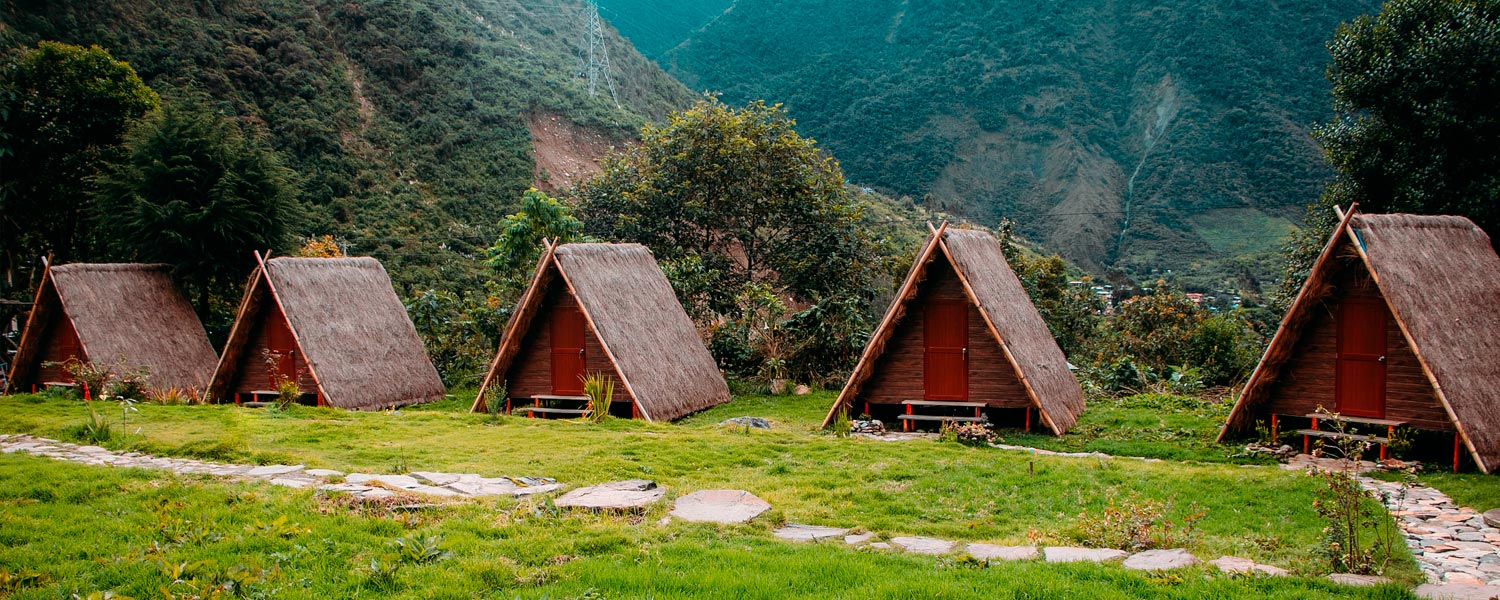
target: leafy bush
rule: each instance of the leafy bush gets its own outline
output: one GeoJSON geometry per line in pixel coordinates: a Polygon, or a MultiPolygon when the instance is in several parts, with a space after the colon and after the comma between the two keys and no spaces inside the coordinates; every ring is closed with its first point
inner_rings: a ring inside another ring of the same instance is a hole
{"type": "Polygon", "coordinates": [[[1175,521],[1167,516],[1173,505],[1132,495],[1121,504],[1113,500],[1099,514],[1081,513],[1076,517],[1077,539],[1087,546],[1136,551],[1158,548],[1174,548],[1191,544],[1198,534],[1197,524],[1206,514],[1197,511],[1196,504],[1190,506],[1190,512],[1175,521]]]}
{"type": "Polygon", "coordinates": [[[945,422],[939,434],[939,441],[951,441],[970,446],[985,446],[993,442],[997,438],[988,423],[972,422],[959,423],[945,422]]]}

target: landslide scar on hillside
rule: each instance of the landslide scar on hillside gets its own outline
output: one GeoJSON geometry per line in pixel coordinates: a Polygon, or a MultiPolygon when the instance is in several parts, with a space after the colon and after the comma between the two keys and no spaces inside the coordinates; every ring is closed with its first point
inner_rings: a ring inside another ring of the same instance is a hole
{"type": "Polygon", "coordinates": [[[575,124],[563,117],[549,113],[535,113],[528,118],[528,125],[533,145],[533,187],[550,192],[569,187],[601,171],[600,161],[615,145],[608,133],[575,124]]]}

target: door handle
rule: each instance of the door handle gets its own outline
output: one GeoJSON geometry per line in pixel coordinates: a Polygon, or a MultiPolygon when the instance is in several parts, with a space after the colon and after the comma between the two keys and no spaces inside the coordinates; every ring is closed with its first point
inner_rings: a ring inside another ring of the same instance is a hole
{"type": "Polygon", "coordinates": [[[1377,362],[1384,363],[1386,362],[1386,357],[1384,356],[1380,356],[1377,360],[1377,362]]]}
{"type": "Polygon", "coordinates": [[[585,350],[583,349],[579,349],[578,354],[581,357],[583,357],[585,353],[585,350]]]}
{"type": "Polygon", "coordinates": [[[962,349],[963,356],[967,357],[967,349],[966,347],[962,349]]]}

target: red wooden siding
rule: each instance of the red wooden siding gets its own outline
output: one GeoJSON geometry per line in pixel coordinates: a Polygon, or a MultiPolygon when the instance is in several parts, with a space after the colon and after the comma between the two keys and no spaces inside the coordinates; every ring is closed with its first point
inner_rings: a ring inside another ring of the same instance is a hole
{"type": "Polygon", "coordinates": [[[305,359],[297,348],[287,319],[273,299],[268,296],[259,304],[262,308],[252,321],[255,325],[249,341],[240,357],[232,390],[236,393],[245,393],[253,391],[270,391],[276,389],[273,366],[266,362],[266,351],[281,353],[283,357],[275,369],[288,377],[294,372],[302,393],[316,393],[317,386],[305,359]]]}
{"type": "Polygon", "coordinates": [[[931,301],[953,301],[965,303],[967,313],[968,359],[968,402],[983,402],[995,408],[1017,408],[1031,406],[1031,402],[1011,365],[986,325],[976,306],[969,301],[960,281],[947,260],[938,254],[936,260],[929,266],[926,279],[918,284],[919,293],[909,304],[880,358],[874,364],[871,377],[861,388],[855,400],[856,406],[865,401],[875,404],[898,404],[905,400],[924,399],[925,307],[931,301]]]}
{"type": "Polygon", "coordinates": [[[71,360],[84,358],[81,343],[72,322],[63,312],[59,310],[54,312],[43,339],[43,346],[37,361],[34,381],[38,386],[50,382],[72,382],[73,379],[62,364],[48,364],[52,363],[65,363],[71,360]]]}
{"type": "MultiPolygon", "coordinates": [[[[526,335],[504,378],[506,397],[528,400],[532,395],[554,395],[551,364],[552,350],[552,327],[557,311],[569,311],[581,315],[576,299],[569,294],[559,278],[555,278],[541,301],[539,311],[530,324],[526,335]]],[[[604,373],[615,378],[614,398],[616,402],[634,401],[620,381],[619,375],[605,353],[595,333],[585,323],[583,341],[585,358],[584,368],[587,373],[604,373]]]]}
{"type": "Polygon", "coordinates": [[[1385,418],[1405,421],[1415,428],[1439,431],[1453,431],[1452,425],[1438,401],[1416,358],[1377,290],[1369,281],[1362,264],[1354,263],[1335,280],[1333,295],[1321,305],[1313,308],[1314,314],[1296,344],[1293,353],[1270,388],[1266,402],[1258,412],[1299,415],[1314,413],[1319,406],[1332,410],[1337,408],[1335,387],[1338,350],[1338,312],[1341,299],[1348,297],[1364,298],[1377,301],[1378,312],[1385,318],[1385,418]]]}

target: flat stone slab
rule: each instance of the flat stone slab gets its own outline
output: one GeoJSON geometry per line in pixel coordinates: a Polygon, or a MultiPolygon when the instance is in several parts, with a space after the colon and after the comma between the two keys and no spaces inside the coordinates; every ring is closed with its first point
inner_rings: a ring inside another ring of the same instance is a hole
{"type": "Polygon", "coordinates": [[[345,483],[340,483],[336,484],[325,484],[318,487],[317,490],[325,491],[351,493],[362,493],[377,489],[369,486],[345,483]]]}
{"type": "Polygon", "coordinates": [[[549,493],[562,489],[566,485],[554,483],[519,488],[511,494],[517,497],[524,497],[549,493]]]}
{"type": "Polygon", "coordinates": [[[771,504],[760,498],[743,490],[704,490],[691,493],[678,499],[671,516],[687,521],[728,524],[748,522],[757,516],[771,509],[771,504]]]}
{"type": "Polygon", "coordinates": [[[1231,556],[1224,556],[1209,562],[1223,572],[1239,574],[1250,574],[1257,573],[1272,576],[1285,576],[1289,573],[1284,569],[1270,565],[1259,564],[1249,559],[1231,556]]]}
{"type": "Polygon", "coordinates": [[[1158,549],[1144,551],[1130,556],[1123,561],[1122,566],[1127,569],[1149,571],[1169,570],[1189,567],[1199,564],[1199,559],[1184,549],[1158,549]]]}
{"type": "Polygon", "coordinates": [[[1456,584],[1424,584],[1415,588],[1414,593],[1417,597],[1433,600],[1490,600],[1500,596],[1500,586],[1488,585],[1456,584]]]}
{"type": "Polygon", "coordinates": [[[782,539],[798,542],[816,542],[831,539],[836,539],[846,535],[850,530],[846,528],[825,527],[799,524],[789,524],[774,531],[773,535],[782,539]]]}
{"type": "Polygon", "coordinates": [[[362,484],[379,483],[388,486],[403,489],[411,489],[425,485],[410,476],[402,475],[377,475],[357,473],[346,475],[345,480],[348,483],[362,484]]]}
{"type": "Polygon", "coordinates": [[[1042,550],[1046,561],[1050,563],[1093,562],[1100,563],[1123,559],[1130,554],[1122,550],[1073,547],[1047,547],[1042,550]]]}
{"type": "Polygon", "coordinates": [[[968,544],[966,551],[975,559],[987,561],[1002,560],[1031,560],[1040,556],[1037,548],[1033,546],[1006,546],[978,543],[968,544]]]}
{"type": "Polygon", "coordinates": [[[303,470],[305,466],[300,465],[269,465],[257,467],[251,469],[245,473],[246,476],[255,477],[272,477],[292,473],[303,470]]]}
{"type": "Polygon", "coordinates": [[[408,473],[408,475],[417,480],[428,485],[439,486],[444,486],[460,481],[461,475],[457,474],[419,471],[408,473]]]}
{"type": "Polygon", "coordinates": [[[665,494],[665,490],[646,480],[635,479],[608,483],[571,490],[556,500],[554,504],[560,508],[579,508],[599,510],[631,510],[643,508],[660,500],[665,494]]]}
{"type": "Polygon", "coordinates": [[[935,555],[942,555],[951,552],[956,542],[933,538],[912,536],[914,537],[896,537],[891,539],[890,543],[906,552],[918,554],[935,555]]]}
{"type": "Polygon", "coordinates": [[[307,469],[302,472],[312,477],[325,478],[330,477],[343,476],[345,472],[329,469],[307,469]]]}
{"type": "Polygon", "coordinates": [[[1500,509],[1494,509],[1483,513],[1483,522],[1489,527],[1500,528],[1500,509]]]}
{"type": "Polygon", "coordinates": [[[869,532],[865,533],[848,535],[844,537],[844,541],[846,544],[856,546],[867,543],[873,540],[877,535],[873,532],[869,532]]]}
{"type": "Polygon", "coordinates": [[[315,482],[307,479],[289,478],[284,478],[278,477],[270,480],[269,483],[275,485],[297,489],[305,488],[312,486],[315,482]]]}
{"type": "Polygon", "coordinates": [[[1368,587],[1391,583],[1390,579],[1381,576],[1340,573],[1336,573],[1325,576],[1330,580],[1340,584],[1359,587],[1368,587]]]}
{"type": "Polygon", "coordinates": [[[768,430],[772,429],[770,422],[766,419],[758,417],[735,417],[721,422],[717,425],[722,426],[738,426],[768,430]]]}

